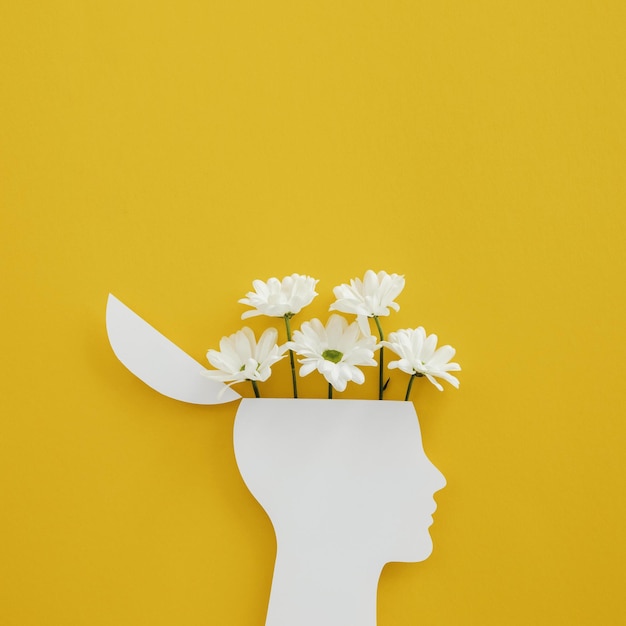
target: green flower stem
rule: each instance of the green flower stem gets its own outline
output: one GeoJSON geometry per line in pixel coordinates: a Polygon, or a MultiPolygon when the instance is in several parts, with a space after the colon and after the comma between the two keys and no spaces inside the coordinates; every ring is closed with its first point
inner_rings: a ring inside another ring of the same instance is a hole
{"type": "MultiPolygon", "coordinates": [[[[380,349],[379,374],[379,400],[383,400],[384,386],[384,348],[382,345],[380,349]]],[[[373,316],[379,333],[381,343],[384,339],[384,337],[381,325],[380,324],[378,316],[373,316]]]]}
{"type": "MultiPolygon", "coordinates": [[[[293,398],[298,398],[297,387],[297,382],[295,366],[294,355],[293,351],[289,350],[292,377],[293,393],[293,398]]],[[[286,326],[287,338],[290,342],[292,339],[290,324],[290,319],[291,315],[288,313],[284,317],[286,326]]]]}
{"type": "Polygon", "coordinates": [[[333,397],[333,388],[331,383],[329,383],[328,388],[328,399],[332,399],[333,397]]]}
{"type": "Polygon", "coordinates": [[[405,398],[405,401],[408,401],[410,396],[412,386],[414,379],[419,377],[420,378],[424,376],[424,374],[417,372],[415,372],[410,378],[405,398]]]}
{"type": "Polygon", "coordinates": [[[258,389],[257,382],[254,380],[250,380],[251,383],[254,391],[255,395],[256,398],[260,398],[259,390],[258,389]]]}
{"type": "Polygon", "coordinates": [[[413,382],[416,376],[414,374],[410,376],[410,377],[406,394],[405,399],[405,401],[409,401],[410,394],[411,392],[413,382]]]}

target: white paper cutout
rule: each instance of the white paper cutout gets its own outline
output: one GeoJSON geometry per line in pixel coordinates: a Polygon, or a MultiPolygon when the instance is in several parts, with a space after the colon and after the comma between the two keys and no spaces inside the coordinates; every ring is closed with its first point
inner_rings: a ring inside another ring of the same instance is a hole
{"type": "Polygon", "coordinates": [[[376,626],[376,586],[384,564],[391,561],[414,562],[425,560],[433,549],[428,529],[436,506],[432,495],[446,484],[444,477],[427,458],[423,450],[418,420],[412,402],[366,400],[243,399],[235,420],[234,443],[237,463],[246,485],[267,512],[275,529],[278,549],[266,626],[376,626]]]}
{"type": "MultiPolygon", "coordinates": [[[[237,464],[246,485],[270,517],[277,537],[277,554],[266,626],[376,626],[376,589],[382,568],[388,561],[415,562],[427,559],[433,548],[428,530],[436,506],[432,495],[447,484],[445,479],[424,454],[417,416],[412,402],[364,400],[242,399],[235,418],[234,443],[237,464]]],[[[224,384],[203,377],[204,368],[110,294],[107,306],[107,329],[112,348],[122,363],[144,382],[166,396],[191,403],[206,404],[229,401],[241,397],[229,388],[220,398],[224,384]]]]}
{"type": "Polygon", "coordinates": [[[165,396],[188,403],[208,405],[229,402],[242,397],[223,383],[208,378],[202,373],[208,370],[173,343],[157,331],[114,296],[109,293],[106,315],[106,324],[109,341],[116,356],[132,373],[149,386],[165,396]]]}

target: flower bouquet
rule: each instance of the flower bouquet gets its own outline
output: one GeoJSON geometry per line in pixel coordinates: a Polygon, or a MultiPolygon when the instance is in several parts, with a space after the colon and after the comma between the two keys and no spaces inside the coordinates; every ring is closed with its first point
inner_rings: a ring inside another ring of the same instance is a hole
{"type": "Polygon", "coordinates": [[[423,451],[418,419],[412,402],[383,401],[385,348],[397,356],[386,365],[409,375],[405,400],[409,400],[414,379],[425,377],[441,391],[440,378],[458,388],[458,379],[450,373],[461,369],[452,359],[456,351],[448,345],[437,348],[437,335],[427,335],[422,327],[391,332],[385,340],[380,318],[399,308],[395,301],[405,285],[403,276],[369,270],[363,278],[335,287],[332,314],[325,325],[318,319],[307,320],[292,332],[292,319],[315,299],[317,280],[296,273],[281,280],[253,281],[254,290],[239,302],[251,307],[241,318],[263,315],[284,319],[286,341],[279,345],[277,328],[266,329],[257,341],[252,330],[245,327],[220,341],[219,350],[209,350],[206,357],[215,370],[207,370],[110,294],[107,306],[107,332],[115,354],[129,370],[160,393],[185,402],[211,405],[240,399],[232,385],[250,381],[255,398],[241,398],[234,424],[234,455],[245,484],[269,516],[275,530],[278,548],[265,626],[376,626],[376,587],[384,564],[391,561],[417,562],[426,559],[433,549],[428,529],[436,506],[432,495],[445,485],[445,480],[423,451]],[[294,398],[261,398],[259,385],[270,378],[272,365],[289,355],[294,398]],[[366,378],[360,368],[378,366],[378,400],[333,400],[333,390],[344,391],[349,381],[361,385],[366,378]],[[299,399],[296,374],[304,377],[317,370],[328,382],[328,399],[299,399]],[[374,321],[378,337],[370,333],[370,320],[374,321]],[[350,322],[337,313],[357,316],[350,322]]]}
{"type": "Polygon", "coordinates": [[[251,382],[256,397],[260,397],[258,382],[265,382],[271,375],[271,366],[289,354],[294,398],[298,397],[295,356],[299,357],[301,377],[317,370],[328,382],[328,399],[332,398],[333,389],[342,392],[350,381],[361,385],[366,379],[359,367],[379,365],[379,382],[378,399],[383,400],[386,384],[384,380],[384,349],[388,348],[399,358],[388,363],[389,369],[399,369],[409,375],[405,400],[409,400],[413,382],[416,377],[425,377],[439,389],[444,390],[437,378],[444,380],[458,388],[459,380],[449,372],[460,370],[460,365],[451,361],[456,351],[448,344],[437,349],[437,335],[427,335],[423,327],[398,330],[385,339],[380,318],[400,309],[395,300],[404,288],[404,276],[368,270],[362,280],[357,278],[334,288],[335,301],[329,310],[356,316],[356,321],[349,323],[343,316],[332,314],[325,325],[318,319],[304,322],[300,329],[292,333],[291,320],[318,295],[315,289],[318,281],[308,276],[294,274],[281,279],[271,278],[266,282],[259,280],[253,281],[254,290],[238,301],[253,308],[241,314],[243,319],[261,315],[284,319],[287,342],[278,346],[278,330],[268,328],[257,342],[253,331],[247,327],[220,341],[220,351],[209,350],[206,357],[215,370],[207,372],[208,377],[231,385],[244,381],[251,382]],[[369,319],[374,321],[379,338],[370,333],[369,319]],[[379,354],[378,364],[374,357],[376,350],[379,354]]]}

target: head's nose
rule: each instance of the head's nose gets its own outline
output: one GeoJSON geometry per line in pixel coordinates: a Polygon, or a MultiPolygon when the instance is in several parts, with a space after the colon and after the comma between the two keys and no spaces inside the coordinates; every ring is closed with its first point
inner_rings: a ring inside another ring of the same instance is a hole
{"type": "Polygon", "coordinates": [[[431,480],[433,492],[439,491],[445,487],[447,483],[446,479],[441,471],[429,460],[431,471],[431,480]]]}

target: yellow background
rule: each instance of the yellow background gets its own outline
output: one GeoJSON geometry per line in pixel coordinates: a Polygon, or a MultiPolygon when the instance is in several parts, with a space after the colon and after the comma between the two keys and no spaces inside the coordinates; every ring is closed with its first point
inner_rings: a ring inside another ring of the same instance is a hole
{"type": "MultiPolygon", "coordinates": [[[[2,268],[0,622],[7,626],[263,625],[275,547],[271,525],[239,479],[230,444],[235,406],[206,408],[183,405],[152,392],[118,364],[107,343],[104,324],[106,294],[114,293],[197,359],[240,325],[241,299],[254,279],[297,272],[317,276],[320,295],[308,313],[325,317],[333,286],[373,268],[406,274],[407,286],[386,329],[421,325],[457,348],[462,389],[439,392],[423,380],[413,388],[427,451],[448,479],[432,529],[436,551],[425,563],[387,565],[379,587],[379,626],[437,625],[618,624],[626,620],[623,593],[626,567],[624,482],[625,190],[626,5],[620,0],[216,2],[207,1],[5,2],[0,6],[0,181],[2,268]]],[[[288,392],[288,368],[283,361],[263,391],[272,396],[288,392]]],[[[325,385],[311,375],[304,386],[309,395],[324,395],[325,385]]],[[[405,381],[393,378],[390,397],[401,395],[405,381]]],[[[343,398],[371,393],[371,386],[345,391],[343,398]]]]}

